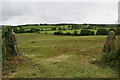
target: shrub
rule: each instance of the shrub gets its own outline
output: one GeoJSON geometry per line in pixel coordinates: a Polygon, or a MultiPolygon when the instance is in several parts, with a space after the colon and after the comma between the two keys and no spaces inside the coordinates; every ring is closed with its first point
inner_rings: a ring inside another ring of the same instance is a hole
{"type": "Polygon", "coordinates": [[[15,28],[13,31],[16,33],[20,32],[19,31],[19,30],[15,28]]]}
{"type": "Polygon", "coordinates": [[[17,32],[20,33],[25,33],[25,30],[23,29],[21,29],[17,32]]]}
{"type": "Polygon", "coordinates": [[[92,30],[90,35],[95,35],[94,30],[93,32],[92,30]]]}
{"type": "Polygon", "coordinates": [[[41,31],[39,30],[41,29],[35,29],[34,28],[30,29],[31,34],[32,33],[41,31]]]}
{"type": "Polygon", "coordinates": [[[90,27],[86,28],[82,28],[85,29],[94,29],[90,27]]]}
{"type": "Polygon", "coordinates": [[[60,28],[58,28],[58,30],[63,30],[60,28]]]}
{"type": "Polygon", "coordinates": [[[31,33],[31,31],[30,30],[26,30],[26,33],[31,33]]]}
{"type": "Polygon", "coordinates": [[[95,35],[94,31],[88,30],[81,30],[80,36],[81,35],[86,36],[91,35],[95,35]]]}
{"type": "Polygon", "coordinates": [[[54,27],[52,27],[51,30],[56,30],[56,28],[54,27]]]}
{"type": "Polygon", "coordinates": [[[54,32],[54,35],[63,35],[63,32],[61,31],[57,31],[59,32],[54,32]]]}
{"type": "Polygon", "coordinates": [[[118,60],[118,52],[119,51],[115,50],[109,53],[103,53],[102,60],[105,62],[110,62],[114,60],[118,60]]]}
{"type": "Polygon", "coordinates": [[[38,34],[40,34],[40,32],[35,32],[38,34]]]}
{"type": "Polygon", "coordinates": [[[79,36],[78,31],[75,30],[73,33],[73,36],[78,36],[78,34],[79,36]]]}
{"type": "MultiPolygon", "coordinates": [[[[16,55],[15,46],[12,33],[12,29],[8,26],[9,27],[3,27],[2,32],[2,40],[3,38],[2,43],[5,44],[3,45],[7,47],[2,47],[4,52],[5,48],[6,48],[7,54],[16,55]]],[[[2,54],[4,55],[6,53],[3,52],[2,54]]]]}
{"type": "Polygon", "coordinates": [[[36,29],[33,31],[38,32],[40,31],[40,29],[36,29]]]}
{"type": "Polygon", "coordinates": [[[113,29],[109,29],[108,32],[110,31],[114,31],[115,33],[115,30],[113,29]]]}
{"type": "Polygon", "coordinates": [[[119,28],[115,31],[116,35],[119,35],[120,37],[120,28],[119,28]]]}
{"type": "Polygon", "coordinates": [[[107,35],[108,33],[107,29],[98,29],[96,33],[96,35],[107,35]]]}
{"type": "Polygon", "coordinates": [[[40,30],[43,31],[45,30],[40,30]]]}
{"type": "Polygon", "coordinates": [[[67,30],[65,28],[62,30],[67,30]]]}
{"type": "Polygon", "coordinates": [[[119,51],[115,50],[109,53],[103,53],[102,58],[102,62],[106,64],[106,65],[111,67],[114,68],[118,69],[118,65],[119,61],[118,52],[119,51]]]}
{"type": "Polygon", "coordinates": [[[69,32],[68,32],[66,33],[64,34],[66,35],[73,35],[69,32]]]}

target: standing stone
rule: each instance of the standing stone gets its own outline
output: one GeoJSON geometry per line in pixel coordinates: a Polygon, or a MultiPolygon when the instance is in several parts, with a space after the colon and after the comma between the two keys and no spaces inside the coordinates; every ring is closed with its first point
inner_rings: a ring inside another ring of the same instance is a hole
{"type": "Polygon", "coordinates": [[[114,31],[110,31],[107,37],[106,41],[104,45],[103,52],[108,53],[109,53],[112,47],[112,43],[114,43],[115,39],[115,32],[114,31]]]}
{"type": "MultiPolygon", "coordinates": [[[[118,53],[120,53],[120,28],[117,29],[117,35],[118,35],[118,53]]],[[[120,27],[120,24],[119,27],[120,27]]],[[[120,54],[119,54],[120,55],[120,54]]]]}

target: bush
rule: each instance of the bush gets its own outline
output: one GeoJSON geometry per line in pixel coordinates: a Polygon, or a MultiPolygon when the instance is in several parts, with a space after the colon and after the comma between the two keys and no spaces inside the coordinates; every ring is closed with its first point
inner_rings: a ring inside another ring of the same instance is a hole
{"type": "Polygon", "coordinates": [[[73,35],[69,32],[68,32],[66,33],[64,34],[66,35],[73,35]]]}
{"type": "Polygon", "coordinates": [[[78,36],[78,31],[75,30],[73,33],[73,36],[78,36]]]}
{"type": "Polygon", "coordinates": [[[118,69],[118,65],[119,61],[118,52],[119,51],[115,50],[109,53],[103,53],[102,60],[102,62],[106,64],[106,65],[111,67],[115,69],[118,69]]]}
{"type": "Polygon", "coordinates": [[[63,30],[60,28],[58,28],[58,30],[63,30]]]}
{"type": "Polygon", "coordinates": [[[92,30],[90,35],[95,35],[94,30],[93,32],[92,30]]]}
{"type": "Polygon", "coordinates": [[[17,32],[20,33],[25,33],[25,30],[23,29],[21,29],[17,32]]]}
{"type": "Polygon", "coordinates": [[[19,30],[15,28],[13,31],[16,33],[20,32],[19,31],[19,30]]]}
{"type": "Polygon", "coordinates": [[[56,28],[54,27],[52,27],[51,30],[56,30],[56,28]]]}
{"type": "Polygon", "coordinates": [[[108,35],[108,33],[107,29],[98,29],[96,33],[96,35],[108,35]]]}
{"type": "Polygon", "coordinates": [[[110,31],[114,31],[115,33],[115,30],[113,29],[109,29],[108,32],[110,31]]]}
{"type": "Polygon", "coordinates": [[[31,34],[32,33],[41,31],[39,30],[41,29],[35,29],[34,28],[30,29],[31,34]]]}
{"type": "Polygon", "coordinates": [[[62,30],[67,30],[65,28],[62,30]]]}
{"type": "Polygon", "coordinates": [[[54,32],[54,35],[64,35],[62,31],[57,31],[59,32],[54,32]]]}
{"type": "Polygon", "coordinates": [[[43,31],[45,30],[40,30],[43,31]]]}
{"type": "Polygon", "coordinates": [[[105,62],[110,62],[114,60],[118,60],[118,52],[119,51],[115,50],[109,53],[103,53],[102,60],[105,62]]]}
{"type": "Polygon", "coordinates": [[[33,33],[34,33],[34,28],[30,29],[30,32],[33,33]]]}
{"type": "Polygon", "coordinates": [[[81,35],[86,36],[91,35],[95,35],[94,31],[88,30],[81,30],[80,36],[81,35]]]}
{"type": "Polygon", "coordinates": [[[86,28],[82,28],[85,29],[94,29],[90,27],[86,28]]]}
{"type": "Polygon", "coordinates": [[[115,31],[116,35],[120,35],[120,28],[119,28],[115,31]]]}
{"type": "MultiPolygon", "coordinates": [[[[2,47],[3,51],[5,50],[6,48],[6,53],[12,55],[16,55],[17,54],[15,50],[15,46],[12,33],[12,29],[8,26],[9,27],[5,26],[7,27],[3,27],[2,32],[2,44],[4,44],[4,47],[2,47]],[[5,48],[5,46],[6,46],[6,47],[5,48]]],[[[3,52],[2,54],[3,54],[3,58],[5,54],[6,55],[4,52],[3,52]]]]}
{"type": "Polygon", "coordinates": [[[26,30],[26,33],[31,33],[31,31],[30,30],[26,30]]]}

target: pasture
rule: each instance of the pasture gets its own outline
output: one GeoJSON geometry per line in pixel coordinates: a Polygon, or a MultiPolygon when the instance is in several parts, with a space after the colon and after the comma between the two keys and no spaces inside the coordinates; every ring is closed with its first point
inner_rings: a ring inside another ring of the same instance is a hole
{"type": "Polygon", "coordinates": [[[102,66],[102,63],[93,63],[91,62],[97,59],[99,60],[102,54],[102,51],[104,43],[106,39],[106,36],[63,36],[59,36],[48,34],[27,33],[19,33],[21,34],[17,34],[17,36],[20,42],[23,54],[23,58],[24,57],[28,59],[23,62],[22,62],[19,64],[11,64],[13,63],[8,64],[8,66],[3,67],[3,72],[4,70],[3,77],[6,78],[117,78],[117,72],[111,68],[102,66]],[[10,72],[13,71],[15,72],[10,72]]]}

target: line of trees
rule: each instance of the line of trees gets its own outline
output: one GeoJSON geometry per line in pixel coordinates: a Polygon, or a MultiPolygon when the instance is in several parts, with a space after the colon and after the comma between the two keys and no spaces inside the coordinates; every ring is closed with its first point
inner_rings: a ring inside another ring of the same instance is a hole
{"type": "Polygon", "coordinates": [[[78,33],[79,32],[75,30],[73,33],[67,32],[68,33],[63,33],[60,29],[58,32],[54,32],[54,35],[68,35],[79,36],[83,36],[96,35],[108,35],[108,32],[111,30],[103,29],[98,29],[95,35],[95,31],[84,29],[80,31],[82,32],[78,33]]]}
{"type": "MultiPolygon", "coordinates": [[[[39,24],[29,24],[23,25],[19,25],[16,27],[25,26],[63,26],[67,25],[74,26],[80,26],[87,25],[95,27],[116,27],[118,25],[116,24],[89,24],[85,23],[83,24],[71,24],[65,23],[53,24],[41,23],[39,24]]],[[[12,26],[10,27],[14,27],[16,26],[12,26]]]]}
{"type": "Polygon", "coordinates": [[[40,30],[40,29],[31,28],[30,30],[20,29],[15,29],[17,28],[13,29],[15,33],[33,33],[41,31],[40,30]]]}
{"type": "Polygon", "coordinates": [[[95,35],[94,31],[88,30],[81,30],[81,33],[79,35],[78,31],[75,30],[73,33],[68,32],[66,33],[61,32],[63,31],[54,32],[54,35],[70,35],[77,36],[81,35],[82,36],[95,35]]]}

